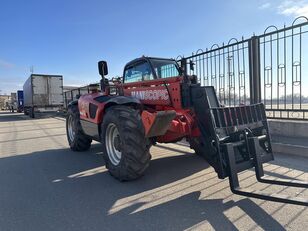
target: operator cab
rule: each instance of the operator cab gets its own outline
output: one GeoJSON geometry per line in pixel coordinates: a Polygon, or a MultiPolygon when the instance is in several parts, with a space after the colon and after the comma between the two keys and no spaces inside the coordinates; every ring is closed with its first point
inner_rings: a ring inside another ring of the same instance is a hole
{"type": "Polygon", "coordinates": [[[138,82],[157,79],[163,78],[167,78],[181,76],[182,72],[177,62],[173,59],[168,59],[148,57],[141,57],[130,62],[125,66],[123,76],[123,82],[126,83],[138,82]]]}

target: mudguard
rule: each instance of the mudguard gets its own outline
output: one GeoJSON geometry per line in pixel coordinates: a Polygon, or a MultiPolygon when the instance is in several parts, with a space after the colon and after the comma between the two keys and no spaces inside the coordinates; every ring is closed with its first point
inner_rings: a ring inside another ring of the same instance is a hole
{"type": "Polygon", "coordinates": [[[68,107],[75,105],[78,105],[78,100],[75,100],[71,101],[68,105],[68,107]]]}
{"type": "Polygon", "coordinates": [[[113,105],[131,105],[131,104],[135,105],[139,107],[141,107],[141,103],[139,99],[129,96],[113,96],[115,97],[111,97],[106,101],[104,102],[106,103],[104,109],[105,109],[113,105]]]}

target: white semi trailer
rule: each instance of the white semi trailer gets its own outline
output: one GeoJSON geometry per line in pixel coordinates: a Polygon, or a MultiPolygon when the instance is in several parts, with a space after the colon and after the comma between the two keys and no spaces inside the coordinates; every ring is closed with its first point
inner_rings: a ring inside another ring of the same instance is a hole
{"type": "Polygon", "coordinates": [[[62,111],[64,102],[63,95],[63,76],[59,75],[49,75],[35,74],[31,74],[24,84],[23,88],[24,100],[24,113],[29,116],[33,118],[35,117],[35,113],[40,112],[53,112],[62,111]]]}

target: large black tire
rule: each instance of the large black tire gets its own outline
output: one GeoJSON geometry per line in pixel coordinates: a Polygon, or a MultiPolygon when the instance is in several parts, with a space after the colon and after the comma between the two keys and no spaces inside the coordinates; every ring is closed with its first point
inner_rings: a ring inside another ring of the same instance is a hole
{"type": "Polygon", "coordinates": [[[139,111],[127,106],[113,106],[106,111],[101,128],[102,133],[101,136],[103,147],[104,158],[106,163],[106,167],[109,171],[111,175],[121,181],[127,181],[136,179],[142,176],[149,165],[151,157],[149,150],[151,146],[148,139],[146,139],[143,125],[139,111]],[[118,156],[117,156],[113,153],[118,153],[118,156]]]}
{"type": "Polygon", "coordinates": [[[199,137],[194,137],[196,138],[192,138],[189,140],[190,146],[190,148],[194,150],[196,154],[204,158],[205,158],[206,154],[205,153],[205,147],[202,141],[199,137]]]}
{"type": "Polygon", "coordinates": [[[91,145],[92,139],[86,135],[84,133],[81,126],[80,121],[80,117],[79,110],[77,105],[71,105],[73,106],[69,106],[67,114],[66,123],[66,130],[68,142],[71,149],[71,150],[76,151],[85,151],[89,149],[91,145]]]}
{"type": "Polygon", "coordinates": [[[35,114],[34,109],[32,106],[29,110],[29,114],[30,118],[35,118],[35,114]]]}

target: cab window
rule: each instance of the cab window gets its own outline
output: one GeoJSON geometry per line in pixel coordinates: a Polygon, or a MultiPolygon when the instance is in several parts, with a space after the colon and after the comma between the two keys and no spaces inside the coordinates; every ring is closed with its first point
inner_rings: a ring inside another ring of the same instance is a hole
{"type": "Polygon", "coordinates": [[[175,61],[171,60],[166,60],[153,59],[151,62],[158,78],[167,78],[179,76],[180,74],[178,67],[178,66],[175,61]]]}
{"type": "Polygon", "coordinates": [[[124,82],[126,83],[142,81],[146,80],[150,80],[154,79],[152,71],[150,66],[147,62],[143,62],[132,67],[130,67],[125,70],[124,77],[124,82]]]}

